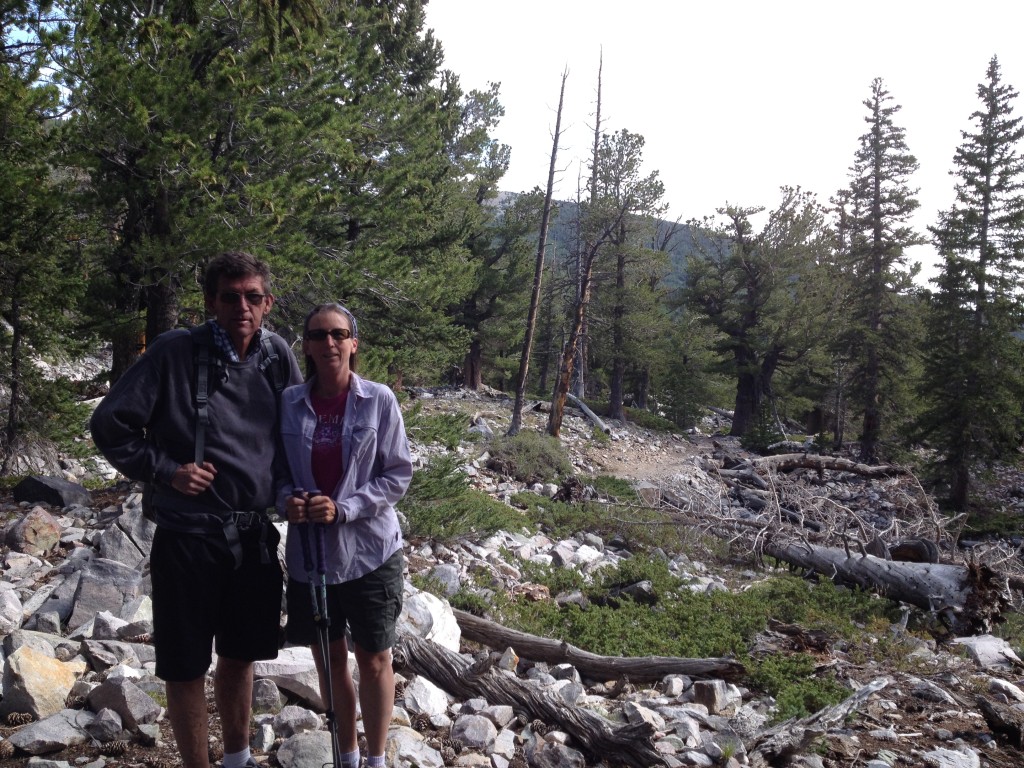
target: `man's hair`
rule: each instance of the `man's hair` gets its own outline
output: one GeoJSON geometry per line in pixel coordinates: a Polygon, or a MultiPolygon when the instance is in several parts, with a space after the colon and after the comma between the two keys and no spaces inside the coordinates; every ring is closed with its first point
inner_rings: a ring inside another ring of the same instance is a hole
{"type": "Polygon", "coordinates": [[[206,296],[213,296],[217,293],[221,278],[234,279],[255,276],[261,278],[264,292],[270,293],[271,289],[271,276],[268,266],[262,261],[253,255],[243,251],[228,251],[216,256],[209,264],[204,275],[204,292],[206,296]]]}

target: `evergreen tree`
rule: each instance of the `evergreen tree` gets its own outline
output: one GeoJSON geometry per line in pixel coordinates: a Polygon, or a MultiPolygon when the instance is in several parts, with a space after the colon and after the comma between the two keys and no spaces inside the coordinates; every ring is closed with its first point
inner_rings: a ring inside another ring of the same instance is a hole
{"type": "Polygon", "coordinates": [[[1012,116],[1016,90],[1001,82],[999,63],[993,56],[986,72],[986,81],[977,87],[981,107],[970,115],[975,129],[962,132],[963,141],[954,154],[956,199],[950,210],[939,215],[938,225],[931,230],[944,261],[929,314],[924,377],[920,391],[928,405],[920,423],[923,432],[940,450],[953,508],[965,511],[969,503],[971,475],[978,462],[993,460],[1015,446],[1020,428],[1024,351],[1016,333],[1024,317],[1019,296],[1024,245],[1024,164],[1018,150],[1024,131],[1021,118],[1012,116]]]}
{"type": "Polygon", "coordinates": [[[919,165],[906,146],[904,129],[895,124],[894,117],[901,107],[894,104],[881,79],[873,80],[870,97],[866,99],[868,131],[862,136],[850,172],[851,181],[841,215],[848,245],[849,273],[853,279],[851,298],[851,326],[840,342],[853,361],[853,393],[863,414],[860,455],[861,461],[875,461],[883,435],[883,418],[894,403],[896,381],[906,369],[907,335],[905,297],[911,292],[918,265],[909,266],[906,248],[924,242],[907,223],[918,203],[906,182],[919,165]]]}
{"type": "Polygon", "coordinates": [[[246,248],[267,257],[273,268],[278,306],[271,319],[294,324],[315,301],[343,300],[362,316],[371,374],[437,375],[464,353],[468,335],[445,312],[472,290],[476,270],[465,242],[479,222],[476,186],[503,169],[501,154],[487,147],[488,118],[476,116],[452,74],[440,72],[441,47],[423,27],[423,2],[251,3],[227,3],[195,2],[150,6],[116,3],[69,5],[74,31],[57,55],[75,114],[65,133],[91,183],[85,188],[112,236],[92,247],[101,268],[91,290],[95,305],[115,343],[115,374],[132,360],[144,315],[146,338],[200,313],[196,279],[208,258],[226,248],[246,248]],[[267,38],[267,10],[292,22],[278,24],[286,33],[267,38]]]}
{"type": "Polygon", "coordinates": [[[25,433],[48,434],[50,424],[64,405],[56,384],[45,380],[33,360],[51,360],[72,348],[70,337],[84,280],[78,260],[77,240],[85,236],[85,221],[75,221],[66,202],[67,192],[74,180],[57,163],[55,135],[50,128],[59,106],[57,88],[39,83],[43,63],[37,38],[29,36],[15,42],[7,36],[9,29],[19,27],[27,33],[29,19],[38,17],[29,4],[0,9],[0,29],[3,33],[4,46],[0,63],[0,211],[0,316],[4,320],[0,327],[0,397],[4,402],[4,421],[0,437],[0,475],[5,472],[25,433]]]}
{"type": "Polygon", "coordinates": [[[820,326],[827,323],[828,304],[821,267],[832,245],[824,230],[824,213],[810,195],[797,189],[783,188],[782,203],[770,214],[762,230],[755,233],[751,219],[764,209],[729,206],[718,211],[728,220],[724,226],[710,221],[690,223],[697,232],[696,248],[688,259],[685,295],[687,306],[717,332],[716,343],[724,368],[735,382],[735,406],[731,435],[742,436],[751,428],[766,400],[772,396],[772,379],[780,366],[793,364],[805,355],[818,339],[820,326]]]}

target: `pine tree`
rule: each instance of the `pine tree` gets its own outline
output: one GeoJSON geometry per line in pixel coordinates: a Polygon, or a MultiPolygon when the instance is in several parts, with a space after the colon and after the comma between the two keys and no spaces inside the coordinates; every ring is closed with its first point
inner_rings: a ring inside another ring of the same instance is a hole
{"type": "Polygon", "coordinates": [[[772,396],[772,380],[780,366],[791,365],[803,357],[819,338],[819,327],[826,322],[828,307],[820,267],[832,245],[824,230],[824,213],[810,195],[797,189],[784,188],[782,200],[759,232],[755,232],[750,219],[764,210],[729,206],[718,211],[728,222],[722,226],[710,221],[690,223],[697,233],[696,248],[688,260],[685,296],[687,306],[717,332],[716,345],[722,359],[722,366],[735,381],[735,407],[731,435],[742,436],[752,427],[766,400],[772,396]]]}
{"type": "Polygon", "coordinates": [[[923,242],[908,223],[910,216],[919,205],[907,183],[919,164],[907,148],[904,129],[894,123],[894,118],[900,107],[894,104],[881,79],[876,78],[871,85],[871,95],[866,101],[868,131],[862,136],[850,173],[850,187],[844,197],[849,206],[843,210],[845,234],[848,241],[849,273],[853,279],[851,327],[841,340],[841,345],[853,360],[853,393],[863,414],[860,455],[861,461],[875,461],[883,436],[883,420],[894,401],[895,380],[906,369],[905,299],[912,289],[917,266],[908,266],[907,248],[923,242]]]}
{"type": "MultiPolygon", "coordinates": [[[[4,424],[0,432],[0,475],[4,472],[25,433],[48,434],[51,421],[65,405],[54,382],[46,381],[32,360],[48,360],[75,347],[69,338],[77,320],[76,311],[84,283],[76,242],[85,236],[88,222],[74,219],[67,203],[67,192],[75,180],[59,167],[52,121],[59,112],[58,92],[55,87],[39,84],[42,62],[37,38],[25,37],[22,42],[5,45],[0,55],[0,211],[0,316],[4,320],[0,327],[0,391],[4,396],[4,424]]],[[[10,7],[0,11],[0,27],[6,43],[6,31],[34,17],[29,4],[20,9],[10,7]]]]}
{"type": "Polygon", "coordinates": [[[919,426],[939,449],[953,508],[966,511],[970,498],[971,476],[979,462],[990,461],[1014,447],[1019,432],[1024,381],[1021,375],[1024,351],[1016,333],[1024,317],[1019,296],[1024,245],[1024,164],[1018,152],[1024,129],[1021,118],[1012,116],[1016,90],[1002,83],[998,61],[993,57],[986,72],[986,81],[977,87],[981,107],[970,115],[975,129],[962,132],[963,141],[954,154],[956,199],[950,210],[941,214],[932,232],[943,259],[929,313],[924,377],[920,391],[927,404],[919,426]]]}

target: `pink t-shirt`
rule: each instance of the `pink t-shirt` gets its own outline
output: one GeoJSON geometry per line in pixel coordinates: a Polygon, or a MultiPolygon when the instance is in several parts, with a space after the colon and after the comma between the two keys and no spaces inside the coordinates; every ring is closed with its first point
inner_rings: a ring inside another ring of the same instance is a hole
{"type": "Polygon", "coordinates": [[[318,488],[323,493],[329,495],[333,493],[343,475],[342,432],[348,391],[337,396],[328,398],[321,398],[311,395],[311,401],[317,417],[317,423],[314,431],[311,458],[311,469],[318,488]]]}

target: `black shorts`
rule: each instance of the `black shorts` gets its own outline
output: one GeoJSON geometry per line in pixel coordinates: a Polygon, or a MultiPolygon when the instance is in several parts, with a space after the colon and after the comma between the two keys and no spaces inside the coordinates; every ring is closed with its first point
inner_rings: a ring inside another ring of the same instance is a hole
{"type": "Polygon", "coordinates": [[[260,528],[239,531],[244,557],[238,570],[223,533],[200,535],[180,533],[157,526],[150,557],[153,594],[154,636],[157,676],[167,681],[188,681],[203,676],[211,665],[214,640],[218,655],[242,661],[251,661],[276,658],[280,643],[280,622],[283,576],[275,551],[281,535],[269,522],[265,544],[260,541],[260,528]],[[260,553],[269,550],[268,564],[261,563],[260,553]]]}
{"type": "MultiPolygon", "coordinates": [[[[358,579],[326,587],[329,640],[334,641],[344,637],[347,626],[355,643],[365,651],[375,653],[392,648],[396,639],[396,623],[402,608],[404,555],[399,550],[377,569],[358,579]]],[[[313,617],[313,600],[310,584],[289,578],[287,592],[287,640],[295,645],[316,645],[318,641],[317,627],[313,617]]]]}

